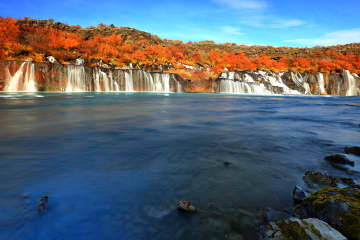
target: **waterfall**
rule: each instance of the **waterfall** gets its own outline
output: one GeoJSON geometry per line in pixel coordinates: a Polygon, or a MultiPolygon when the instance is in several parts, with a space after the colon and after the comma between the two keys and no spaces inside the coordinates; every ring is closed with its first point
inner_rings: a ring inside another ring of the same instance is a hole
{"type": "Polygon", "coordinates": [[[67,81],[66,92],[82,92],[89,91],[89,89],[86,82],[86,75],[85,68],[82,66],[67,65],[67,81]]]}
{"type": "Polygon", "coordinates": [[[170,92],[170,74],[166,73],[155,73],[153,79],[154,91],[157,92],[170,92]]]}
{"type": "Polygon", "coordinates": [[[319,87],[319,94],[323,95],[327,94],[326,89],[325,91],[325,86],[324,77],[323,73],[317,73],[316,76],[318,81],[319,87]]]}
{"type": "Polygon", "coordinates": [[[219,88],[219,92],[222,93],[227,93],[248,94],[253,94],[266,95],[271,94],[271,92],[267,90],[263,84],[244,82],[236,81],[225,79],[227,80],[220,80],[219,88]]]}
{"type": "Polygon", "coordinates": [[[120,87],[118,83],[113,77],[112,71],[109,71],[109,75],[108,75],[99,68],[95,68],[93,72],[94,87],[94,91],[97,92],[120,92],[120,87]]]}
{"type": "Polygon", "coordinates": [[[13,76],[10,73],[8,67],[7,69],[7,73],[9,80],[9,84],[7,88],[6,87],[6,91],[11,92],[16,92],[20,91],[27,92],[36,92],[37,90],[35,80],[35,67],[34,63],[28,62],[23,62],[19,68],[13,76]]]}
{"type": "Polygon", "coordinates": [[[111,88],[110,90],[109,82],[109,79],[106,74],[107,73],[103,72],[99,69],[99,71],[102,81],[104,84],[105,88],[105,92],[110,92],[111,88]]]}
{"type": "Polygon", "coordinates": [[[356,81],[355,77],[351,74],[349,70],[344,70],[343,72],[343,76],[347,83],[346,94],[346,96],[357,96],[358,94],[358,90],[356,81]]]}
{"type": "Polygon", "coordinates": [[[117,81],[113,78],[113,74],[112,71],[110,71],[109,76],[111,83],[111,87],[112,91],[116,92],[120,92],[120,87],[117,81]]]}
{"type": "Polygon", "coordinates": [[[307,78],[303,78],[301,74],[298,71],[295,75],[292,71],[291,73],[291,77],[294,83],[299,87],[304,89],[305,90],[305,94],[311,94],[311,92],[309,84],[307,82],[307,78]]]}
{"type": "Polygon", "coordinates": [[[183,92],[183,88],[181,84],[180,85],[179,81],[175,80],[176,84],[176,92],[180,92],[179,93],[183,92]]]}
{"type": "Polygon", "coordinates": [[[291,89],[284,84],[280,76],[274,73],[270,72],[271,73],[260,71],[256,72],[240,72],[242,73],[234,72],[229,72],[221,75],[220,79],[217,83],[217,91],[223,93],[251,94],[267,95],[272,94],[300,94],[300,92],[291,89]]]}
{"type": "Polygon", "coordinates": [[[125,91],[128,92],[134,92],[133,79],[133,74],[131,70],[128,72],[129,71],[125,71],[125,91]]]}

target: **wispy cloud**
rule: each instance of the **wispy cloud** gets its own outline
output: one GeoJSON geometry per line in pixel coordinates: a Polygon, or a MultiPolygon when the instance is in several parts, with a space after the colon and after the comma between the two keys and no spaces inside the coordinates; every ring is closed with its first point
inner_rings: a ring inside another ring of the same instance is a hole
{"type": "Polygon", "coordinates": [[[309,38],[299,39],[287,40],[283,42],[289,43],[293,43],[298,44],[304,46],[327,46],[341,44],[345,44],[357,42],[360,42],[360,29],[359,28],[357,29],[342,30],[326,34],[323,36],[319,38],[309,38]]]}
{"type": "Polygon", "coordinates": [[[260,9],[265,8],[267,7],[267,3],[265,1],[259,0],[212,0],[215,2],[219,4],[222,4],[235,9],[260,9]]]}
{"type": "Polygon", "coordinates": [[[284,19],[273,15],[269,15],[263,14],[264,15],[256,14],[251,14],[247,15],[243,15],[241,16],[240,17],[239,23],[245,25],[252,26],[250,27],[269,28],[289,28],[303,26],[307,24],[305,21],[298,19],[284,19]]]}
{"type": "Polygon", "coordinates": [[[231,26],[223,26],[220,28],[223,33],[231,35],[243,35],[243,33],[238,30],[238,29],[231,26]]]}

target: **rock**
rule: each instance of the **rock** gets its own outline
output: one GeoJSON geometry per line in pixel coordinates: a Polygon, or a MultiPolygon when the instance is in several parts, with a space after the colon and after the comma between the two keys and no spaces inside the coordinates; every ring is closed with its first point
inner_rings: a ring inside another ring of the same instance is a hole
{"type": "Polygon", "coordinates": [[[336,154],[332,155],[327,157],[326,156],[324,160],[328,161],[333,164],[342,164],[354,166],[355,164],[354,162],[348,159],[345,155],[341,154],[336,154]]]}
{"type": "Polygon", "coordinates": [[[309,171],[307,172],[306,172],[303,178],[304,181],[309,187],[314,188],[319,188],[327,186],[336,187],[338,186],[339,181],[336,177],[330,176],[325,173],[313,171],[309,171]]]}
{"type": "Polygon", "coordinates": [[[360,189],[352,188],[343,188],[326,187],[305,198],[295,209],[295,216],[302,218],[317,218],[326,222],[339,231],[345,236],[352,240],[360,240],[360,189]]]}
{"type": "Polygon", "coordinates": [[[180,200],[178,203],[178,209],[182,211],[189,212],[196,212],[197,208],[192,205],[190,201],[186,200],[180,200]]]}
{"type": "Polygon", "coordinates": [[[84,59],[80,58],[77,58],[75,61],[75,65],[79,66],[84,64],[85,60],[84,62],[84,59]]]}
{"type": "Polygon", "coordinates": [[[290,219],[274,222],[269,223],[266,228],[263,229],[260,238],[262,240],[298,240],[320,240],[324,239],[329,240],[344,240],[348,239],[341,234],[341,233],[334,229],[325,222],[318,219],[312,218],[302,220],[297,218],[290,218],[290,219]]]}
{"type": "Polygon", "coordinates": [[[46,210],[48,202],[48,196],[44,195],[45,196],[41,196],[38,204],[38,212],[42,212],[46,210]]]}
{"type": "Polygon", "coordinates": [[[280,211],[270,208],[265,208],[261,214],[263,218],[264,219],[262,219],[264,223],[269,223],[274,221],[278,221],[282,219],[285,219],[290,217],[290,215],[289,213],[284,211],[280,211]]]}
{"type": "Polygon", "coordinates": [[[48,56],[46,59],[51,63],[56,63],[56,59],[52,56],[48,56]]]}
{"type": "Polygon", "coordinates": [[[293,193],[293,197],[294,201],[299,202],[300,202],[308,195],[300,186],[296,185],[294,188],[293,193]]]}
{"type": "Polygon", "coordinates": [[[346,154],[352,154],[360,156],[360,147],[356,147],[356,146],[354,147],[345,147],[344,151],[345,151],[346,154]]]}
{"type": "Polygon", "coordinates": [[[224,165],[227,167],[230,166],[231,163],[227,161],[224,161],[224,165]]]}

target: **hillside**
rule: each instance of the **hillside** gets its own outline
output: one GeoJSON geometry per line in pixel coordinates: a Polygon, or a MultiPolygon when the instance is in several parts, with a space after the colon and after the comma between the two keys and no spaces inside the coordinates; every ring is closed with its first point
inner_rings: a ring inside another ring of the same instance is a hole
{"type": "Polygon", "coordinates": [[[126,67],[131,66],[154,71],[164,71],[178,74],[184,78],[194,80],[214,78],[221,72],[228,70],[260,70],[278,72],[290,70],[296,72],[322,72],[327,73],[333,70],[347,69],[355,73],[360,73],[360,43],[327,47],[301,48],[238,45],[231,43],[219,44],[209,41],[184,43],[180,41],[163,39],[149,33],[126,27],[107,26],[101,23],[96,27],[82,28],[78,26],[71,26],[51,20],[33,20],[28,18],[17,20],[10,18],[0,18],[0,59],[19,60],[31,59],[37,62],[46,61],[46,56],[54,56],[59,63],[65,64],[74,63],[75,59],[82,57],[87,65],[96,66],[101,59],[109,67],[126,67]]]}

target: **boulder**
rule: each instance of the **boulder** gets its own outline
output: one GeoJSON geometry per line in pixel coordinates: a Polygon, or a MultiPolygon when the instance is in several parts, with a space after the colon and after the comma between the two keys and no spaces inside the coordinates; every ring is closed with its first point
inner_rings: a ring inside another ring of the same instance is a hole
{"type": "Polygon", "coordinates": [[[303,200],[307,195],[310,195],[304,191],[306,190],[303,190],[300,186],[296,185],[294,188],[293,193],[293,197],[294,201],[299,202],[303,200]]]}
{"type": "Polygon", "coordinates": [[[341,154],[336,154],[332,155],[327,157],[326,156],[324,160],[328,161],[333,164],[341,164],[354,166],[355,164],[355,162],[350,160],[351,159],[348,159],[345,155],[341,154]]]}
{"type": "Polygon", "coordinates": [[[306,185],[310,187],[310,189],[306,189],[306,191],[314,192],[314,190],[318,190],[324,187],[347,187],[360,188],[360,187],[352,178],[348,178],[331,176],[326,173],[314,171],[307,171],[304,176],[303,179],[306,184],[306,185]]]}
{"type": "Polygon", "coordinates": [[[56,63],[56,59],[52,56],[49,56],[45,58],[51,63],[56,63]]]}
{"type": "Polygon", "coordinates": [[[360,147],[354,146],[356,147],[345,147],[345,148],[344,150],[346,154],[352,154],[360,156],[360,147]]]}
{"type": "Polygon", "coordinates": [[[38,204],[38,212],[40,212],[40,213],[45,211],[47,207],[48,201],[48,196],[44,195],[45,196],[41,196],[38,204]]]}
{"type": "Polygon", "coordinates": [[[297,218],[290,218],[290,219],[274,222],[269,223],[266,228],[263,229],[260,238],[262,240],[320,240],[324,239],[329,240],[344,240],[348,239],[339,232],[330,226],[325,222],[318,219],[312,218],[302,220],[297,218]]]}
{"type": "Polygon", "coordinates": [[[195,212],[197,211],[196,207],[193,206],[190,201],[186,200],[180,200],[178,203],[178,209],[185,212],[195,212]]]}
{"type": "Polygon", "coordinates": [[[351,240],[360,240],[360,189],[354,188],[346,188],[326,187],[305,198],[295,209],[295,216],[301,218],[317,218],[328,223],[329,224],[351,240]]]}

